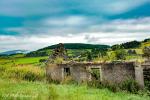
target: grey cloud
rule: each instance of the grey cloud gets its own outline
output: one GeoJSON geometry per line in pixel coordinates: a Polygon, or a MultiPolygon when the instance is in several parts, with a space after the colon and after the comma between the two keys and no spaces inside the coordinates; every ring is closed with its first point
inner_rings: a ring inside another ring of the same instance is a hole
{"type": "Polygon", "coordinates": [[[128,0],[123,1],[123,0],[103,0],[94,0],[90,1],[84,0],[80,1],[74,0],[1,0],[0,7],[0,14],[2,15],[19,16],[24,16],[39,15],[43,14],[52,16],[53,15],[58,14],[73,13],[72,11],[82,12],[83,13],[88,14],[88,13],[92,14],[92,13],[97,15],[98,14],[102,15],[122,13],[132,9],[137,6],[141,5],[144,3],[148,2],[150,0],[136,0],[136,4],[134,1],[128,0]]]}
{"type": "Polygon", "coordinates": [[[115,34],[116,33],[131,33],[129,34],[136,33],[140,33],[138,32],[145,33],[149,33],[150,31],[150,17],[133,19],[123,19],[101,22],[103,23],[97,23],[97,20],[93,20],[84,16],[73,16],[75,17],[54,18],[54,19],[52,18],[44,20],[38,21],[34,24],[36,24],[35,26],[29,23],[25,23],[23,27],[13,28],[9,28],[5,30],[8,31],[14,31],[20,33],[22,33],[22,35],[38,35],[42,34],[49,35],[53,35],[66,36],[69,34],[79,34],[84,33],[101,32],[106,33],[106,34],[111,32],[115,34]]]}

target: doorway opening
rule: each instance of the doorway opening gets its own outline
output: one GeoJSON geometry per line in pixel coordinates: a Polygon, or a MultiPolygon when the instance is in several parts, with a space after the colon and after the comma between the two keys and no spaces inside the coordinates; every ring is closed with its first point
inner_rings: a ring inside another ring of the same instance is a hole
{"type": "Polygon", "coordinates": [[[100,73],[100,68],[91,68],[91,76],[92,80],[100,81],[101,78],[100,73]]]}

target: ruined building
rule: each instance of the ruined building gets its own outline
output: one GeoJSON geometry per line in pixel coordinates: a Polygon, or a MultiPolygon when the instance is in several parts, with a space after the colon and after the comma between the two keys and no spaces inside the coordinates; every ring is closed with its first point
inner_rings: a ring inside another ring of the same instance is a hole
{"type": "MultiPolygon", "coordinates": [[[[59,64],[49,63],[47,66],[46,70],[47,78],[50,79],[58,81],[63,81],[67,76],[72,77],[72,79],[80,83],[86,81],[91,81],[96,79],[97,80],[101,81],[103,83],[107,83],[105,82],[112,84],[121,83],[125,81],[130,79],[135,80],[136,80],[138,84],[142,87],[144,87],[144,82],[145,80],[150,81],[150,61],[148,61],[143,64],[138,64],[134,62],[129,62],[107,63],[73,63],[59,64]],[[97,76],[92,74],[93,71],[97,71],[95,72],[99,74],[97,76]]],[[[61,51],[61,48],[59,52],[66,51],[64,49],[61,51]]],[[[64,56],[64,53],[61,53],[61,56],[64,56]]],[[[56,54],[57,54],[59,55],[60,54],[56,52],[56,54]]],[[[58,48],[55,50],[58,51],[58,48]]],[[[52,58],[54,56],[53,54],[52,58]]]]}
{"type": "Polygon", "coordinates": [[[52,55],[51,54],[47,62],[48,63],[53,63],[55,59],[59,57],[59,58],[63,58],[63,60],[67,60],[68,56],[67,55],[67,51],[62,43],[59,43],[57,47],[53,50],[52,55]]]}

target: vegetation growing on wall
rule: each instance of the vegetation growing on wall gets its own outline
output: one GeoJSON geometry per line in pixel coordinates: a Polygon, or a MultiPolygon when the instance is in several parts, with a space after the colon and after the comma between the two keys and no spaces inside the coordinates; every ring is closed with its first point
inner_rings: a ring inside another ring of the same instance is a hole
{"type": "Polygon", "coordinates": [[[143,53],[145,54],[142,55],[148,59],[150,59],[150,47],[146,47],[143,49],[143,53]]]}

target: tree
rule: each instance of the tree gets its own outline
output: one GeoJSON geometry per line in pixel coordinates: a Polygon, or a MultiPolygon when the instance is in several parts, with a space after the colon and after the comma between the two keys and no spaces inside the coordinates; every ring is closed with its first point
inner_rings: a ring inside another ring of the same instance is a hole
{"type": "Polygon", "coordinates": [[[94,48],[96,49],[92,49],[91,52],[93,57],[95,58],[99,57],[103,57],[107,55],[107,49],[102,48],[104,49],[94,48]]]}
{"type": "Polygon", "coordinates": [[[107,55],[107,49],[101,49],[100,52],[100,56],[103,57],[107,55]]]}
{"type": "Polygon", "coordinates": [[[115,55],[117,60],[125,60],[127,55],[127,53],[124,49],[120,49],[115,51],[115,55]]]}
{"type": "Polygon", "coordinates": [[[142,42],[150,42],[150,38],[146,39],[142,42]]]}
{"type": "Polygon", "coordinates": [[[137,54],[135,50],[128,50],[128,54],[131,55],[136,55],[137,54]]]}
{"type": "Polygon", "coordinates": [[[92,59],[92,55],[91,52],[88,52],[87,55],[87,59],[88,61],[92,61],[93,57],[92,59]]]}
{"type": "Polygon", "coordinates": [[[141,42],[137,41],[133,41],[129,42],[123,43],[119,45],[120,44],[114,45],[110,48],[113,50],[121,49],[125,49],[136,48],[141,46],[141,42]]]}
{"type": "Polygon", "coordinates": [[[125,49],[136,48],[140,46],[141,44],[141,42],[137,41],[130,41],[132,42],[127,42],[120,45],[125,49]]]}
{"type": "Polygon", "coordinates": [[[122,46],[117,44],[118,45],[114,45],[110,48],[113,50],[123,49],[123,47],[122,46]]]}
{"type": "Polygon", "coordinates": [[[143,50],[143,54],[144,52],[143,56],[149,59],[150,59],[150,47],[145,47],[143,50]]]}
{"type": "Polygon", "coordinates": [[[42,63],[47,61],[47,59],[40,59],[39,62],[42,63]]]}

